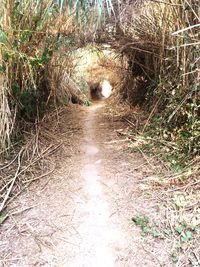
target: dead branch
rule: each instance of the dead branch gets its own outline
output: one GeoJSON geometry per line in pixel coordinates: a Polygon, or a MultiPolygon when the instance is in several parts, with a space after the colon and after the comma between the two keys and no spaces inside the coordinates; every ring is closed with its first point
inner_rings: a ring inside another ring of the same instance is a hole
{"type": "Polygon", "coordinates": [[[10,193],[11,193],[16,180],[19,174],[20,169],[21,165],[21,155],[23,151],[23,149],[21,149],[18,155],[18,166],[13,179],[12,178],[12,182],[9,188],[3,201],[0,207],[0,214],[4,208],[7,201],[10,195],[10,193]]]}

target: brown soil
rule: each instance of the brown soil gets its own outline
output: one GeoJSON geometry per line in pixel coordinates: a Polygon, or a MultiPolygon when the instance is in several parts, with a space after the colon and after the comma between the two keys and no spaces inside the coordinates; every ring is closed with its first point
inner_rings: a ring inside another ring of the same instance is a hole
{"type": "Polygon", "coordinates": [[[6,221],[1,228],[0,241],[0,266],[16,266],[20,267],[27,266],[78,267],[117,267],[125,266],[129,267],[138,266],[173,266],[168,259],[167,242],[152,240],[141,237],[139,228],[134,225],[130,218],[137,214],[154,214],[156,210],[156,204],[153,199],[151,192],[147,195],[140,189],[139,180],[151,175],[151,170],[138,168],[145,161],[138,153],[130,153],[127,149],[126,140],[117,133],[126,126],[121,121],[107,115],[102,101],[87,108],[75,107],[80,112],[73,112],[66,110],[60,119],[63,141],[63,151],[54,160],[57,165],[56,171],[50,176],[32,185],[29,190],[20,195],[13,205],[20,212],[6,221]]]}

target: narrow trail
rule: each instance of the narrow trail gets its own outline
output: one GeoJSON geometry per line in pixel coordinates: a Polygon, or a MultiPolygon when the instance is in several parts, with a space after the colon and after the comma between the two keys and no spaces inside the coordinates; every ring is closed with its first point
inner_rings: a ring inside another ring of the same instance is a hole
{"type": "MultiPolygon", "coordinates": [[[[63,132],[68,131],[72,120],[78,121],[78,125],[73,134],[64,136],[64,145],[66,152],[65,156],[57,159],[59,165],[56,171],[48,180],[33,184],[29,191],[22,194],[15,204],[21,210],[31,206],[27,211],[12,218],[3,225],[1,235],[1,257],[0,266],[20,266],[84,267],[161,266],[155,255],[148,251],[148,243],[142,240],[138,229],[133,227],[131,219],[134,214],[151,209],[155,204],[145,199],[138,190],[137,181],[143,175],[138,171],[133,171],[142,163],[142,159],[136,154],[131,154],[124,151],[124,140],[119,137],[116,132],[123,126],[121,122],[107,119],[103,116],[104,108],[103,103],[98,103],[82,110],[78,115],[73,115],[65,114],[62,118],[63,132]],[[70,145],[71,141],[74,145],[72,149],[70,145]]],[[[159,250],[160,255],[164,260],[164,251],[159,250]]],[[[171,266],[163,264],[162,266],[171,266]]]]}

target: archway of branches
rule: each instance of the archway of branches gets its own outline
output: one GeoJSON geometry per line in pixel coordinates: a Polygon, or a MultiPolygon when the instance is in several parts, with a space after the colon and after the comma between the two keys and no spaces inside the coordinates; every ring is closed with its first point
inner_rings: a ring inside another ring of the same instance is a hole
{"type": "Polygon", "coordinates": [[[99,97],[99,86],[107,82],[117,94],[120,100],[134,106],[145,106],[150,114],[146,121],[158,123],[159,128],[158,135],[168,141],[177,142],[183,154],[195,156],[198,152],[197,141],[198,136],[199,94],[198,90],[199,68],[199,47],[198,32],[199,26],[198,5],[197,1],[187,1],[183,0],[177,5],[176,1],[172,2],[144,2],[108,0],[94,1],[37,1],[25,0],[23,1],[5,1],[0,10],[1,18],[0,43],[1,47],[0,64],[1,86],[0,113],[1,123],[0,134],[1,151],[7,150],[20,131],[40,120],[52,104],[65,104],[69,103],[88,104],[88,92],[86,88],[90,88],[94,97],[99,97]],[[84,57],[86,61],[88,53],[90,58],[90,64],[84,69],[78,58],[84,57]]]}

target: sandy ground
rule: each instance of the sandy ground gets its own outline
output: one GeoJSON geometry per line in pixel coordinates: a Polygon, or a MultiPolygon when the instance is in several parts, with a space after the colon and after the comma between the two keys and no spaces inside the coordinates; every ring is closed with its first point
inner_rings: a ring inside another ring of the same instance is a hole
{"type": "Polygon", "coordinates": [[[172,266],[166,259],[166,251],[159,243],[147,241],[141,237],[139,230],[130,219],[139,212],[144,213],[155,210],[155,203],[151,200],[151,194],[146,198],[139,189],[138,182],[145,174],[136,168],[143,163],[143,158],[137,154],[129,153],[125,148],[125,139],[116,133],[124,126],[121,122],[105,116],[103,103],[98,103],[86,108],[82,108],[78,115],[74,115],[67,112],[62,116],[63,145],[64,153],[56,158],[57,167],[55,172],[44,180],[34,183],[29,190],[20,195],[13,205],[19,210],[30,209],[11,218],[1,227],[0,242],[0,266],[24,267],[29,266],[74,267],[118,267],[125,266],[129,267],[138,266],[172,266]],[[78,125],[69,132],[73,120],[78,125]]]}

